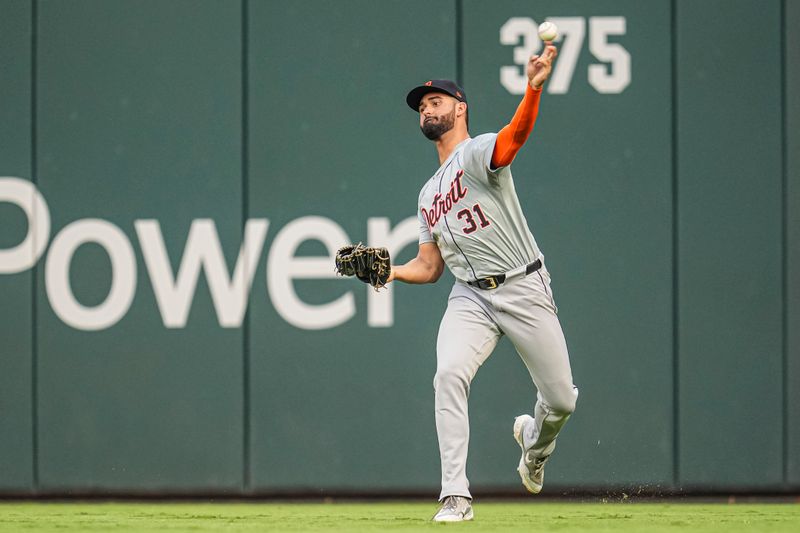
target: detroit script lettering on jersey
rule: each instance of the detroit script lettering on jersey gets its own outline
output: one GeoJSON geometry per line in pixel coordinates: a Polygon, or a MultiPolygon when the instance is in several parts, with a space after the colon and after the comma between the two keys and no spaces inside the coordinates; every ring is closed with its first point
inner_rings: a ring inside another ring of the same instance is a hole
{"type": "Polygon", "coordinates": [[[422,211],[430,231],[437,224],[441,217],[445,215],[461,200],[465,198],[468,192],[468,188],[463,186],[462,182],[463,170],[459,170],[455,178],[451,181],[449,190],[442,199],[441,193],[438,193],[434,196],[430,211],[422,207],[422,211]]]}

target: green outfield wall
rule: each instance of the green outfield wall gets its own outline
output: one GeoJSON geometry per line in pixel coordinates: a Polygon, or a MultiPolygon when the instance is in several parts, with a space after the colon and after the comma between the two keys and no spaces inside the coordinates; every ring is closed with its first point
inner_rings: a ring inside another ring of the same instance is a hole
{"type": "MultiPolygon", "coordinates": [[[[437,167],[435,154],[403,100],[409,88],[434,77],[459,79],[468,92],[472,134],[499,130],[513,114],[525,84],[520,63],[541,47],[535,27],[548,18],[561,28],[560,55],[543,98],[535,131],[513,166],[517,191],[551,274],[580,399],[549,467],[546,492],[631,488],[656,491],[798,491],[800,485],[800,97],[800,0],[698,0],[423,1],[0,0],[0,494],[438,494],[439,470],[433,408],[436,333],[453,277],[447,272],[435,286],[398,285],[379,293],[333,274],[332,256],[340,245],[356,242],[387,245],[398,263],[416,254],[418,190],[437,167]]],[[[536,393],[511,343],[503,341],[478,374],[471,390],[470,478],[475,494],[522,492],[516,472],[519,450],[510,433],[514,415],[532,410],[536,393]]]]}

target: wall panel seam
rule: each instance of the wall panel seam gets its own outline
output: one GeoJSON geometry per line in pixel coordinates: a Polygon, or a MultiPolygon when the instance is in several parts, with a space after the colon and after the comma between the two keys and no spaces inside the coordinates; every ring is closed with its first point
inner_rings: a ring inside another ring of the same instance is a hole
{"type": "MultiPolygon", "coordinates": [[[[244,238],[245,227],[248,218],[249,190],[248,184],[249,176],[249,142],[248,127],[249,98],[248,87],[249,77],[248,62],[249,58],[248,41],[249,36],[248,27],[248,0],[241,0],[241,100],[242,185],[242,238],[244,238]]],[[[243,324],[242,344],[243,352],[243,433],[242,454],[243,475],[242,479],[243,489],[246,493],[251,486],[250,471],[251,454],[250,447],[250,418],[251,414],[250,403],[250,345],[249,340],[251,315],[249,302],[247,302],[243,324]]]]}
{"type": "MultiPolygon", "coordinates": [[[[39,491],[39,463],[38,456],[39,452],[38,433],[38,365],[37,319],[38,263],[31,268],[31,296],[32,302],[31,311],[31,407],[32,423],[31,427],[32,435],[32,480],[34,493],[39,491]]],[[[38,0],[32,0],[31,5],[31,114],[31,180],[34,184],[38,184],[37,171],[37,43],[38,0]]]]}
{"type": "Polygon", "coordinates": [[[679,373],[680,369],[679,362],[680,349],[679,338],[679,209],[678,196],[678,103],[677,60],[678,45],[677,40],[677,0],[671,0],[671,105],[672,111],[671,115],[672,187],[672,313],[672,353],[673,437],[673,483],[676,487],[680,487],[680,434],[679,373]]]}
{"type": "Polygon", "coordinates": [[[463,0],[455,0],[455,33],[456,41],[455,45],[456,61],[456,80],[457,84],[463,87],[464,80],[463,79],[463,56],[464,58],[463,49],[464,42],[463,39],[463,0]]]}
{"type": "Polygon", "coordinates": [[[787,43],[786,0],[782,0],[780,4],[780,88],[781,100],[780,104],[781,114],[781,214],[781,279],[782,307],[781,311],[782,323],[781,333],[782,363],[782,465],[783,483],[788,486],[789,476],[789,425],[788,412],[789,406],[788,389],[789,385],[788,344],[788,233],[788,149],[787,138],[788,134],[787,115],[787,43]]]}

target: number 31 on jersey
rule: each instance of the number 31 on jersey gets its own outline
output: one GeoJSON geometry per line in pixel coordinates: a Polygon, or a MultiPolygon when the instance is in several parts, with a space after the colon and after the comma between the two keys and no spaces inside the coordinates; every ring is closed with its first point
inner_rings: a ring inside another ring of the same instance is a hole
{"type": "Polygon", "coordinates": [[[472,206],[471,210],[466,208],[461,210],[457,213],[457,218],[465,222],[465,226],[461,228],[464,234],[470,234],[477,230],[480,224],[480,228],[484,228],[490,225],[490,221],[485,216],[482,209],[478,203],[477,203],[472,206]],[[479,220],[477,224],[474,216],[473,218],[473,211],[479,220]]]}

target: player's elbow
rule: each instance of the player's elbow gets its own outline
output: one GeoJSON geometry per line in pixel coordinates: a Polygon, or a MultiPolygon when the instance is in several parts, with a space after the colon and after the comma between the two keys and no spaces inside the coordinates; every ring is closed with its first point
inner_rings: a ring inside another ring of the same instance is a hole
{"type": "Polygon", "coordinates": [[[434,265],[431,271],[430,281],[428,282],[433,283],[437,282],[443,273],[444,269],[444,264],[437,264],[439,265],[434,265]]]}
{"type": "Polygon", "coordinates": [[[435,246],[432,247],[428,246],[423,250],[421,250],[417,258],[417,263],[424,273],[422,283],[435,283],[441,276],[444,270],[445,264],[438,250],[435,246]]]}

